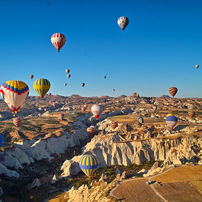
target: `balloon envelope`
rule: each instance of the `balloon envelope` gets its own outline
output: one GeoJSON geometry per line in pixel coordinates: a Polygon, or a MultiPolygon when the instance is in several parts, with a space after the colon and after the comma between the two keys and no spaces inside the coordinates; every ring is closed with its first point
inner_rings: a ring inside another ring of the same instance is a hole
{"type": "Polygon", "coordinates": [[[114,121],[112,121],[111,124],[111,128],[114,129],[118,126],[118,123],[114,121]]]}
{"type": "Polygon", "coordinates": [[[30,77],[32,80],[34,76],[32,75],[30,75],[30,77]]]}
{"type": "Polygon", "coordinates": [[[17,117],[13,118],[13,124],[17,127],[19,127],[21,125],[22,121],[21,117],[17,117]]]}
{"type": "Polygon", "coordinates": [[[51,36],[51,41],[52,43],[58,51],[59,53],[61,48],[62,48],[66,41],[66,37],[62,34],[60,33],[56,33],[51,36]]]}
{"type": "Polygon", "coordinates": [[[123,16],[119,17],[117,22],[119,26],[120,26],[123,31],[124,31],[127,26],[129,23],[129,19],[127,17],[123,16]]]}
{"type": "Polygon", "coordinates": [[[95,131],[95,128],[93,127],[89,127],[88,126],[87,131],[89,134],[89,135],[93,135],[95,131]]]}
{"type": "Polygon", "coordinates": [[[3,100],[6,102],[10,109],[16,113],[17,113],[20,108],[26,99],[29,93],[29,88],[26,83],[25,83],[21,81],[9,80],[11,81],[6,81],[3,85],[2,83],[1,89],[0,91],[3,97],[3,100]]]}
{"type": "Polygon", "coordinates": [[[85,85],[85,83],[82,83],[81,86],[84,87],[85,85]]]}
{"type": "Polygon", "coordinates": [[[67,83],[64,83],[64,86],[67,86],[67,83]]]}
{"type": "Polygon", "coordinates": [[[138,117],[138,121],[141,125],[142,124],[144,123],[144,119],[142,117],[138,117]]]}
{"type": "Polygon", "coordinates": [[[106,78],[106,76],[103,77],[106,78]]]}
{"type": "Polygon", "coordinates": [[[193,118],[195,114],[196,113],[192,110],[187,112],[189,113],[188,114],[190,118],[193,118]]]}
{"type": "Polygon", "coordinates": [[[81,169],[88,177],[93,176],[93,175],[95,171],[98,167],[98,161],[96,157],[96,156],[89,154],[82,156],[79,162],[80,167],[81,169]]]}
{"type": "Polygon", "coordinates": [[[94,104],[91,108],[91,111],[96,118],[98,119],[101,114],[103,110],[103,107],[100,105],[95,104],[95,106],[94,104]]]}
{"type": "Polygon", "coordinates": [[[169,89],[169,93],[172,95],[173,99],[178,90],[176,87],[172,87],[170,88],[169,89]]]}
{"type": "Polygon", "coordinates": [[[176,117],[173,115],[167,115],[166,120],[167,125],[169,126],[172,131],[174,127],[176,125],[178,120],[177,117],[176,117]]]}
{"type": "Polygon", "coordinates": [[[199,65],[195,65],[195,66],[198,70],[199,66],[199,65]]]}
{"type": "Polygon", "coordinates": [[[1,148],[4,144],[4,139],[2,135],[0,133],[0,146],[1,148]]]}
{"type": "Polygon", "coordinates": [[[70,78],[71,76],[71,74],[67,74],[67,77],[70,78]]]}
{"type": "Polygon", "coordinates": [[[68,69],[65,70],[67,74],[71,71],[68,69]]]}
{"type": "Polygon", "coordinates": [[[43,98],[48,91],[49,91],[50,87],[50,82],[46,79],[38,79],[34,81],[33,86],[34,89],[41,98],[43,98]]]}

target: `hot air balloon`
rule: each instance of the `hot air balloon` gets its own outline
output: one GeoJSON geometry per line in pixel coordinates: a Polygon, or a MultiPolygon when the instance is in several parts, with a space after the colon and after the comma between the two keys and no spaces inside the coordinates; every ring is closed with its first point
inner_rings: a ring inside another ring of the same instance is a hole
{"type": "Polygon", "coordinates": [[[119,26],[120,26],[123,31],[124,31],[127,26],[129,23],[129,19],[127,17],[123,16],[119,17],[117,22],[119,26]]]}
{"type": "Polygon", "coordinates": [[[96,156],[89,154],[85,155],[83,155],[80,160],[79,163],[81,169],[88,177],[93,176],[93,175],[95,171],[98,167],[98,161],[96,157],[96,156]]]}
{"type": "Polygon", "coordinates": [[[103,77],[106,79],[106,76],[103,77]]]}
{"type": "Polygon", "coordinates": [[[48,96],[51,96],[53,94],[49,93],[48,96]]]}
{"type": "Polygon", "coordinates": [[[20,108],[26,99],[29,93],[29,88],[26,83],[25,83],[21,81],[9,80],[11,81],[7,81],[3,84],[2,84],[0,92],[2,93],[3,99],[7,104],[10,108],[10,109],[16,113],[17,113],[20,108]]]}
{"type": "Polygon", "coordinates": [[[190,118],[193,118],[195,114],[196,113],[192,110],[188,111],[188,114],[190,118]]]}
{"type": "Polygon", "coordinates": [[[34,81],[33,86],[34,89],[41,98],[43,98],[48,91],[49,91],[50,87],[50,82],[46,79],[38,79],[34,81]]]}
{"type": "Polygon", "coordinates": [[[88,107],[87,104],[84,104],[84,107],[87,108],[88,107]]]}
{"type": "Polygon", "coordinates": [[[199,67],[198,63],[197,65],[194,65],[196,66],[194,67],[198,69],[199,67]]]}
{"type": "Polygon", "coordinates": [[[67,86],[67,83],[64,83],[64,86],[67,86]]]}
{"type": "Polygon", "coordinates": [[[58,51],[59,53],[61,48],[62,48],[66,41],[66,37],[62,34],[60,33],[56,33],[51,36],[51,41],[52,43],[58,51]]]}
{"type": "Polygon", "coordinates": [[[13,124],[17,127],[19,127],[21,125],[22,121],[21,117],[17,117],[13,118],[13,124]]]}
{"type": "Polygon", "coordinates": [[[30,75],[30,77],[32,80],[34,76],[32,75],[30,75]]]}
{"type": "Polygon", "coordinates": [[[59,113],[58,119],[63,120],[64,116],[64,114],[62,112],[60,115],[59,113]]]}
{"type": "Polygon", "coordinates": [[[174,127],[176,125],[178,120],[177,117],[173,116],[175,115],[169,114],[168,114],[166,118],[166,122],[168,126],[169,126],[172,131],[174,127]]]}
{"type": "Polygon", "coordinates": [[[55,107],[57,106],[57,103],[52,103],[52,106],[55,107]]]}
{"type": "Polygon", "coordinates": [[[4,144],[4,139],[2,135],[0,133],[0,149],[4,144]]]}
{"type": "Polygon", "coordinates": [[[112,121],[111,124],[111,128],[114,129],[118,126],[118,123],[114,121],[112,121]]]}
{"type": "Polygon", "coordinates": [[[71,71],[68,69],[65,70],[67,74],[71,71]]]}
{"type": "Polygon", "coordinates": [[[67,74],[67,77],[70,78],[71,76],[71,74],[67,74]]]}
{"type": "Polygon", "coordinates": [[[115,89],[113,89],[113,92],[115,92],[115,89]]]}
{"type": "Polygon", "coordinates": [[[87,133],[88,131],[89,135],[93,135],[95,131],[95,127],[93,126],[91,126],[87,128],[87,133]]]}
{"type": "Polygon", "coordinates": [[[153,107],[154,111],[158,110],[157,109],[157,106],[155,104],[153,107]]]}
{"type": "Polygon", "coordinates": [[[82,112],[85,112],[86,108],[84,106],[81,108],[82,112]]]}
{"type": "Polygon", "coordinates": [[[169,93],[172,95],[173,99],[178,90],[176,87],[172,87],[170,88],[169,89],[169,93]]]}
{"type": "Polygon", "coordinates": [[[103,110],[103,107],[100,105],[95,104],[95,106],[94,104],[91,108],[91,111],[96,118],[98,119],[103,110]]]}
{"type": "Polygon", "coordinates": [[[143,117],[138,117],[138,121],[141,125],[145,122],[144,121],[143,117]]]}
{"type": "Polygon", "coordinates": [[[82,83],[81,86],[84,87],[85,85],[85,83],[82,83]]]}

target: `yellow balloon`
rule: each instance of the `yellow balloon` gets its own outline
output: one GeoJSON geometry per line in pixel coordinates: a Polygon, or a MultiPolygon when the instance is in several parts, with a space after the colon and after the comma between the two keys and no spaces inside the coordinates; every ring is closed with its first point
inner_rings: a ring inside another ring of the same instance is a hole
{"type": "Polygon", "coordinates": [[[48,91],[49,91],[50,87],[50,82],[46,79],[38,79],[34,81],[33,86],[34,89],[41,98],[43,98],[48,91]]]}

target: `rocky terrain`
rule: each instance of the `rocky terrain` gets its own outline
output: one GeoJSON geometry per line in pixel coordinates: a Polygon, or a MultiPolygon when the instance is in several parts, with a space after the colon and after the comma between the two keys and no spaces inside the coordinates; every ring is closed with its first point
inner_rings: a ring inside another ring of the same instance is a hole
{"type": "MultiPolygon", "coordinates": [[[[103,96],[99,98],[95,97],[88,98],[77,95],[73,95],[69,97],[55,96],[46,96],[43,100],[33,96],[28,98],[19,113],[19,116],[23,117],[23,124],[18,128],[14,127],[12,123],[12,115],[4,102],[0,99],[1,113],[0,133],[4,136],[5,144],[0,153],[0,172],[1,178],[0,185],[2,192],[3,201],[8,201],[8,197],[26,200],[30,198],[43,201],[55,192],[63,192],[67,189],[71,189],[68,193],[63,195],[65,200],[73,201],[72,196],[80,200],[85,196],[85,198],[91,197],[95,201],[110,201],[114,199],[108,196],[108,192],[115,186],[116,181],[107,182],[102,179],[98,182],[92,182],[91,186],[84,185],[77,189],[73,188],[74,181],[65,185],[67,179],[73,179],[77,176],[85,177],[81,172],[78,162],[82,154],[89,153],[93,154],[98,158],[100,171],[104,168],[119,165],[127,166],[134,165],[141,165],[147,162],[163,162],[162,167],[170,165],[179,165],[188,163],[201,164],[202,108],[202,99],[174,99],[166,97],[156,98],[150,98],[140,97],[139,93],[134,93],[130,96],[121,96],[114,98],[103,96]],[[172,132],[166,125],[165,118],[167,113],[172,113],[178,117],[178,123],[172,132]],[[95,102],[103,105],[104,111],[97,121],[90,112],[90,108],[95,102]],[[96,131],[94,135],[90,136],[85,130],[91,125],[95,125],[96,131]],[[25,189],[19,193],[11,191],[16,183],[25,189]],[[46,190],[47,194],[42,194],[40,199],[36,198],[35,194],[40,190],[36,187],[41,187],[42,190],[46,190]],[[144,116],[145,125],[140,126],[137,122],[138,115],[144,116]],[[197,113],[192,120],[187,114],[188,109],[192,109],[197,113]],[[112,121],[118,121],[118,126],[114,131],[110,126],[112,121]],[[81,109],[84,104],[88,105],[87,111],[82,112],[81,109]],[[63,120],[59,120],[58,116],[61,112],[65,115],[63,120]],[[157,109],[152,108],[155,105],[157,109]]],[[[145,170],[140,175],[149,176],[153,172],[145,170]]],[[[154,172],[161,172],[160,169],[154,172]]]]}

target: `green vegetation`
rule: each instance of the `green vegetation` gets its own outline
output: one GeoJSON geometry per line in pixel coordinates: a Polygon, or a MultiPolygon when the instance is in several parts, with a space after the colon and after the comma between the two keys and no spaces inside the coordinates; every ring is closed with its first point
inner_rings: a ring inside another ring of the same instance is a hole
{"type": "MultiPolygon", "coordinates": [[[[107,175],[109,183],[113,181],[116,177],[116,169],[118,168],[121,172],[126,171],[127,175],[132,178],[131,171],[135,171],[138,172],[143,169],[148,170],[152,167],[155,162],[156,161],[147,161],[140,165],[135,164],[131,164],[127,166],[121,165],[112,166],[108,166],[103,168],[100,168],[96,170],[94,176],[90,177],[90,178],[86,176],[83,174],[79,177],[78,177],[68,180],[68,183],[73,183],[74,187],[77,189],[82,185],[84,184],[88,186],[90,189],[90,185],[92,181],[98,181],[100,178],[102,174],[103,174],[107,175]]],[[[158,161],[160,166],[162,165],[163,161],[158,161]]],[[[142,177],[142,175],[136,175],[136,177],[142,177]]]]}

